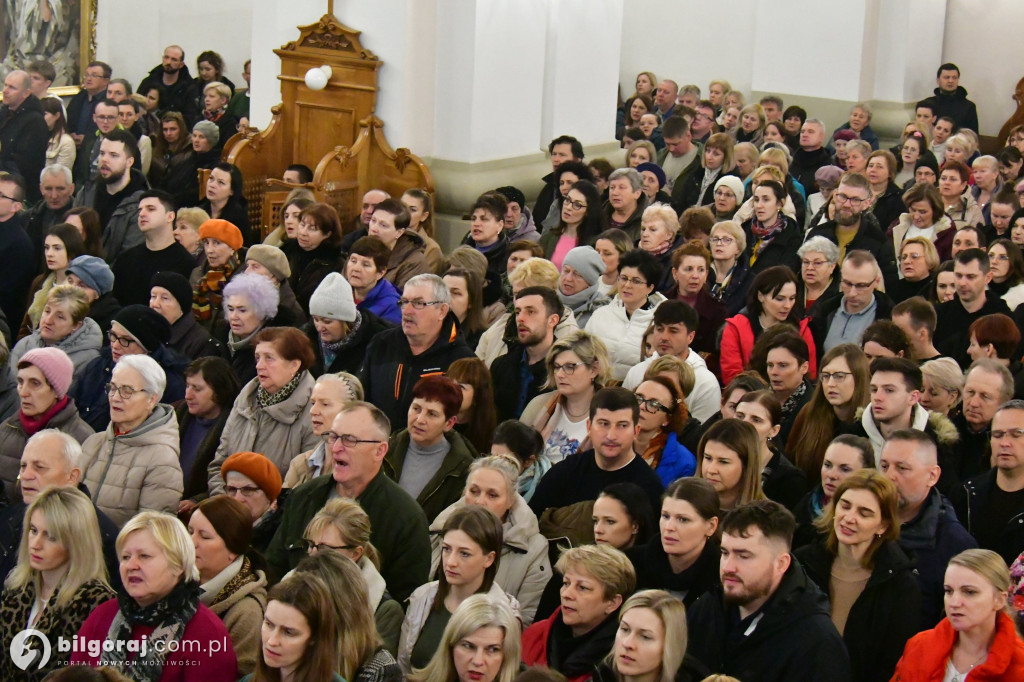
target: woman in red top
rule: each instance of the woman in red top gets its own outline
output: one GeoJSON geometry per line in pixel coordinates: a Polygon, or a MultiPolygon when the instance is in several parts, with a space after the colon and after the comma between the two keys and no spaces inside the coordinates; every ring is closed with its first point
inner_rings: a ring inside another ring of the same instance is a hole
{"type": "Polygon", "coordinates": [[[1011,617],[1006,613],[1007,595],[1010,588],[1010,573],[999,554],[989,550],[969,549],[951,559],[945,575],[944,585],[946,617],[933,629],[918,634],[909,641],[891,682],[904,682],[953,680],[957,682],[999,682],[1024,679],[1024,641],[1018,636],[1011,617]]]}

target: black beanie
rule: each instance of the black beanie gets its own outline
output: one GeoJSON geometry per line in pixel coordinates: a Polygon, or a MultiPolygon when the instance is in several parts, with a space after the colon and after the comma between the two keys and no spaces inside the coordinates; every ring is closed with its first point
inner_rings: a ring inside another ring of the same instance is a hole
{"type": "Polygon", "coordinates": [[[121,309],[113,319],[138,340],[138,341],[148,353],[152,353],[159,347],[169,341],[171,333],[171,326],[162,315],[146,306],[139,304],[132,304],[121,309]]]}
{"type": "Polygon", "coordinates": [[[174,297],[179,304],[183,314],[189,314],[193,305],[193,295],[192,288],[188,280],[179,273],[171,271],[160,271],[153,275],[150,284],[150,288],[157,286],[164,288],[174,297]]]}

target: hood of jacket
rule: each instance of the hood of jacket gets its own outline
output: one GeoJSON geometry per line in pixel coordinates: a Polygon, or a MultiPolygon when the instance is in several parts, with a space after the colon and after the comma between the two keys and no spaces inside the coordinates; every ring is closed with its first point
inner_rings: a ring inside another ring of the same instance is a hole
{"type": "Polygon", "coordinates": [[[113,422],[108,425],[106,431],[106,437],[114,442],[133,447],[147,447],[155,445],[162,445],[172,448],[176,454],[179,450],[179,435],[177,418],[175,412],[169,405],[158,403],[148,418],[137,428],[125,434],[115,435],[113,422]]]}
{"type": "MultiPolygon", "coordinates": [[[[524,553],[528,551],[531,538],[539,533],[539,527],[537,519],[534,513],[529,507],[526,501],[520,494],[516,493],[515,499],[503,524],[503,544],[511,549],[524,553]]],[[[448,519],[455,511],[466,506],[465,499],[461,498],[440,513],[430,525],[428,530],[433,534],[440,533],[448,519]]]]}
{"type": "Polygon", "coordinates": [[[404,230],[397,240],[391,255],[391,260],[398,263],[418,251],[425,251],[426,244],[423,238],[419,235],[409,230],[404,230]]]}
{"type": "Polygon", "coordinates": [[[968,95],[968,91],[962,86],[958,86],[956,90],[952,92],[947,92],[937,87],[933,89],[933,92],[936,97],[948,98],[961,100],[965,100],[968,95]]]}
{"type": "Polygon", "coordinates": [[[368,600],[375,610],[380,603],[387,592],[385,581],[371,561],[364,554],[357,563],[361,574],[366,582],[368,590],[368,600]]]}
{"type": "Polygon", "coordinates": [[[256,393],[259,385],[258,378],[251,379],[242,389],[236,406],[241,416],[255,421],[257,412],[261,410],[276,422],[287,425],[294,424],[307,411],[309,400],[315,381],[308,371],[303,370],[304,376],[290,396],[281,402],[266,408],[260,408],[256,400],[256,393]]]}
{"type": "Polygon", "coordinates": [[[389,301],[397,302],[400,298],[398,291],[390,281],[383,278],[368,292],[366,297],[359,303],[367,308],[371,308],[379,303],[385,305],[389,301]]]}
{"type": "Polygon", "coordinates": [[[527,240],[536,242],[540,239],[540,234],[536,227],[534,219],[531,210],[527,207],[522,207],[522,214],[518,223],[513,230],[505,232],[510,243],[519,240],[527,240]]]}
{"type": "Polygon", "coordinates": [[[938,528],[944,517],[950,517],[955,521],[956,515],[951,503],[933,487],[929,492],[928,496],[917,517],[901,526],[899,542],[902,547],[914,550],[935,548],[937,540],[938,528]]]}
{"type": "Polygon", "coordinates": [[[772,637],[782,630],[792,627],[794,623],[813,615],[829,616],[830,609],[828,596],[811,581],[797,559],[793,556],[791,564],[784,575],[777,589],[770,599],[763,618],[751,635],[749,639],[772,637]]]}
{"type": "MultiPolygon", "coordinates": [[[[918,404],[914,408],[911,428],[923,431],[930,429],[934,434],[940,446],[952,447],[959,439],[959,434],[956,427],[948,417],[934,412],[930,412],[918,404]]],[[[870,409],[861,406],[855,413],[855,421],[859,421],[875,448],[876,458],[880,455],[884,440],[874,420],[870,409]]]]}
{"type": "Polygon", "coordinates": [[[85,317],[83,321],[82,325],[63,340],[57,344],[57,348],[59,348],[69,355],[76,352],[91,350],[97,351],[101,348],[103,340],[103,333],[97,323],[90,317],[85,317]]]}

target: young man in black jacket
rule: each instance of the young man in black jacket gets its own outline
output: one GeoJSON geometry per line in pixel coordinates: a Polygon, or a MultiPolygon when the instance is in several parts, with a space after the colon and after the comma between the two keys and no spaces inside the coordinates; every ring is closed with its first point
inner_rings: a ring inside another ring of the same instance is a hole
{"type": "Polygon", "coordinates": [[[541,393],[547,381],[546,355],[554,342],[554,330],[561,320],[562,305],[554,290],[537,286],[524,288],[515,296],[514,307],[516,341],[508,343],[508,352],[494,360],[490,368],[493,384],[501,389],[495,392],[495,405],[499,421],[519,418],[529,401],[541,393]]]}

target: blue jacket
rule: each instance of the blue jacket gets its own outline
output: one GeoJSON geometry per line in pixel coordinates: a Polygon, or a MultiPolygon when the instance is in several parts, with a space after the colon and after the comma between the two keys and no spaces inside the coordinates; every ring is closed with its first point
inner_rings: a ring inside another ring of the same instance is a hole
{"type": "MultiPolygon", "coordinates": [[[[110,347],[106,346],[100,350],[100,355],[89,363],[72,386],[68,393],[75,401],[82,419],[98,433],[104,431],[109,424],[110,420],[108,396],[104,388],[111,380],[112,371],[114,367],[110,347]]],[[[165,390],[160,402],[168,405],[184,399],[185,395],[184,371],[189,361],[176,353],[167,346],[162,346],[149,355],[164,369],[167,381],[165,390]]]]}
{"type": "Polygon", "coordinates": [[[400,296],[397,290],[392,283],[382,278],[368,294],[365,299],[357,304],[358,309],[368,311],[381,318],[397,325],[401,325],[401,310],[398,303],[400,296]]]}
{"type": "Polygon", "coordinates": [[[694,455],[686,446],[679,442],[677,433],[670,433],[655,472],[659,477],[666,488],[674,481],[680,478],[693,476],[696,471],[696,459],[694,455]]]}

